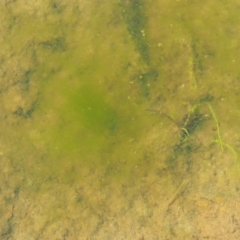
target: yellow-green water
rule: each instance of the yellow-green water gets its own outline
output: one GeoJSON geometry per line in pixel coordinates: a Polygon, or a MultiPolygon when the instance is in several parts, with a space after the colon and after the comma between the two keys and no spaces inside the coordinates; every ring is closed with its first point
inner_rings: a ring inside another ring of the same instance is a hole
{"type": "MultiPolygon", "coordinates": [[[[201,225],[207,225],[207,220],[198,211],[208,211],[202,198],[218,202],[228,196],[235,200],[238,187],[238,149],[240,144],[238,119],[240,115],[239,104],[239,40],[240,32],[239,5],[237,1],[146,1],[142,0],[98,1],[18,1],[1,1],[0,8],[1,24],[0,33],[0,106],[1,110],[0,147],[2,173],[0,177],[2,188],[1,233],[2,239],[41,239],[168,239],[190,239],[194,236],[202,238],[207,231],[200,233],[201,225]],[[179,219],[174,216],[183,208],[187,212],[179,219]],[[191,223],[193,218],[197,219],[202,223],[191,223]],[[9,217],[5,212],[11,212],[13,217],[9,217]]],[[[212,236],[218,234],[213,231],[212,236]]]]}

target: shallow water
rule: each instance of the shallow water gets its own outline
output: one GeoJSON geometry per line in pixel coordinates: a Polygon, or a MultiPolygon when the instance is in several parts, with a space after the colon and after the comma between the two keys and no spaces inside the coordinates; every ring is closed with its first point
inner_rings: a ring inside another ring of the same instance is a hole
{"type": "Polygon", "coordinates": [[[239,239],[239,217],[236,213],[240,209],[239,198],[239,150],[240,143],[238,119],[240,115],[239,102],[239,87],[240,71],[238,65],[239,53],[239,3],[235,1],[146,1],[142,0],[98,1],[38,1],[17,0],[0,2],[1,29],[0,74],[0,158],[1,222],[0,229],[1,239],[215,239],[239,239]]]}

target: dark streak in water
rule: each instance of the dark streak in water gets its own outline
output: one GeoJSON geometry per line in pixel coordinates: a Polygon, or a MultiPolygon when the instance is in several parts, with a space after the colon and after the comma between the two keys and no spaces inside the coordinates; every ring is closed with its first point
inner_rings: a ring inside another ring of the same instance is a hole
{"type": "Polygon", "coordinates": [[[121,0],[120,2],[120,6],[122,9],[122,15],[124,20],[127,27],[127,29],[133,40],[137,49],[139,52],[143,60],[148,64],[149,64],[149,47],[146,41],[144,36],[144,32],[143,32],[146,27],[146,20],[147,22],[146,16],[144,12],[144,4],[142,0],[121,0]]]}

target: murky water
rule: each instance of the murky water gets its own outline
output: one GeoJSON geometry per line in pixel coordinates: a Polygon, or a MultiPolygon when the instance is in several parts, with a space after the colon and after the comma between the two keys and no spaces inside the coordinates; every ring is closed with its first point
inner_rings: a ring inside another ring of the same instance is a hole
{"type": "Polygon", "coordinates": [[[229,1],[152,1],[138,0],[100,1],[50,1],[1,0],[0,5],[1,31],[0,70],[0,164],[1,168],[0,183],[1,202],[0,215],[0,229],[1,239],[193,239],[240,239],[239,227],[240,217],[236,212],[240,209],[239,198],[239,166],[240,128],[238,122],[240,115],[239,81],[240,73],[238,62],[240,58],[239,45],[240,30],[239,3],[233,0],[229,1]]]}

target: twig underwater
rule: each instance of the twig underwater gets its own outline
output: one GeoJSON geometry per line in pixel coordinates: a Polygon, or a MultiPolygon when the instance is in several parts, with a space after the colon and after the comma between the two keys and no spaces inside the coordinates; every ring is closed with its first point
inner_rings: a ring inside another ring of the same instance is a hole
{"type": "Polygon", "coordinates": [[[189,132],[186,127],[181,125],[182,124],[179,124],[171,117],[165,113],[164,112],[152,109],[146,109],[146,111],[147,111],[160,114],[162,115],[172,122],[178,129],[186,134],[186,136],[190,137],[188,136],[190,136],[189,132]]]}
{"type": "Polygon", "coordinates": [[[215,113],[213,109],[209,103],[208,106],[211,112],[216,124],[218,136],[219,141],[221,148],[222,152],[223,150],[223,144],[222,139],[220,133],[219,124],[215,113]]]}
{"type": "Polygon", "coordinates": [[[151,109],[147,109],[145,110],[151,112],[156,113],[162,115],[168,119],[176,126],[180,129],[181,128],[177,122],[171,117],[165,113],[159,110],[151,109]]]}
{"type": "Polygon", "coordinates": [[[146,111],[147,111],[162,115],[163,116],[169,120],[178,128],[180,133],[181,133],[181,141],[183,142],[187,140],[192,134],[200,125],[204,120],[203,117],[203,115],[199,113],[198,109],[199,109],[200,104],[195,104],[183,117],[181,121],[179,123],[170,116],[160,110],[152,109],[146,109],[146,111]]]}
{"type": "Polygon", "coordinates": [[[183,193],[186,189],[188,184],[189,184],[189,180],[188,179],[184,179],[182,182],[173,194],[169,201],[168,200],[167,207],[167,212],[169,209],[179,197],[179,196],[183,194],[183,193]]]}

